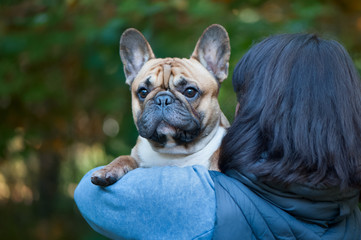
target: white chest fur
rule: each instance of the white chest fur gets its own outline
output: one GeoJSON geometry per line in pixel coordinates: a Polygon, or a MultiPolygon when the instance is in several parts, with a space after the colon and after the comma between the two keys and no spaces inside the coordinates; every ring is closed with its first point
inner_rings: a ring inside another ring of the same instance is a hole
{"type": "Polygon", "coordinates": [[[136,157],[137,160],[140,167],[166,166],[176,166],[181,167],[195,165],[201,165],[209,169],[210,163],[210,159],[213,154],[219,147],[224,136],[226,132],[225,128],[221,127],[217,127],[215,131],[216,131],[213,136],[207,144],[202,148],[198,151],[188,155],[180,154],[167,154],[161,153],[154,151],[150,144],[146,139],[139,136],[139,141],[137,144],[137,149],[135,154],[135,149],[132,150],[132,156],[136,157]]]}

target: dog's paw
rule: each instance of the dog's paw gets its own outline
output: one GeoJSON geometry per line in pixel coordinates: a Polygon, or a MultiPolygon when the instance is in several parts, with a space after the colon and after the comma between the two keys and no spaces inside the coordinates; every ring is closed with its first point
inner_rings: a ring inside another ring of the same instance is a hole
{"type": "Polygon", "coordinates": [[[94,172],[91,177],[91,182],[96,185],[103,186],[108,186],[113,184],[119,180],[121,178],[128,172],[138,167],[138,166],[135,160],[130,156],[120,156],[114,160],[109,164],[103,168],[94,172]]]}
{"type": "Polygon", "coordinates": [[[91,178],[91,182],[96,185],[103,186],[108,186],[113,184],[121,178],[127,172],[123,170],[125,169],[117,169],[116,167],[112,167],[110,168],[107,166],[102,169],[96,171],[92,174],[91,178]]]}

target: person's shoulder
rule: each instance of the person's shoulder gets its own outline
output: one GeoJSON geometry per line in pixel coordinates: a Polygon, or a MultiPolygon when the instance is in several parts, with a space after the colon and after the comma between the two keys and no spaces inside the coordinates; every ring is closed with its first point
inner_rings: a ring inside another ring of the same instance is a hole
{"type": "Polygon", "coordinates": [[[79,210],[95,230],[107,236],[119,236],[129,238],[143,239],[152,236],[156,238],[172,239],[176,236],[181,236],[185,239],[190,239],[205,234],[211,235],[215,220],[215,211],[216,207],[213,181],[207,169],[201,166],[179,167],[164,166],[166,167],[138,168],[130,171],[117,182],[107,187],[99,187],[91,183],[90,178],[93,170],[86,174],[77,187],[75,197],[79,210]],[[113,218],[98,217],[105,214],[113,218]],[[124,229],[120,226],[128,226],[124,229]],[[144,229],[140,233],[139,229],[144,229]]]}
{"type": "Polygon", "coordinates": [[[141,183],[149,183],[148,180],[153,179],[155,180],[158,179],[162,182],[158,182],[164,184],[169,183],[169,181],[176,182],[185,185],[181,183],[189,184],[189,182],[198,182],[200,181],[213,187],[213,181],[208,171],[205,167],[196,165],[194,166],[181,167],[169,166],[158,167],[146,168],[138,168],[131,171],[126,174],[121,180],[123,182],[131,181],[135,181],[141,183]]]}
{"type": "Polygon", "coordinates": [[[152,194],[158,194],[158,202],[161,196],[164,196],[164,200],[168,201],[170,196],[174,196],[188,198],[192,196],[209,195],[214,194],[214,183],[207,169],[201,166],[190,166],[186,167],[162,166],[164,167],[138,168],[129,172],[117,183],[113,187],[120,190],[130,188],[143,192],[145,198],[147,197],[152,198],[152,194]],[[151,188],[151,192],[147,190],[151,188]]]}
{"type": "Polygon", "coordinates": [[[211,171],[210,169],[209,174],[210,178],[212,179],[213,185],[218,184],[222,184],[220,185],[227,184],[234,185],[234,184],[238,185],[240,183],[236,179],[223,173],[216,171],[211,171]]]}
{"type": "MultiPolygon", "coordinates": [[[[138,168],[129,172],[114,184],[106,187],[100,187],[92,184],[90,179],[93,172],[101,168],[99,167],[89,171],[81,180],[75,192],[75,200],[86,196],[88,194],[94,194],[102,193],[106,195],[109,194],[115,196],[127,192],[126,197],[131,197],[133,194],[142,193],[143,198],[152,198],[154,194],[163,194],[169,196],[173,194],[177,195],[182,194],[189,193],[193,191],[197,191],[197,195],[204,194],[211,195],[214,190],[214,183],[208,170],[202,166],[194,165],[196,166],[179,167],[169,166],[146,168],[138,168]]],[[[138,198],[136,195],[134,198],[138,198]]]]}
{"type": "Polygon", "coordinates": [[[227,195],[232,196],[233,199],[243,199],[253,197],[257,195],[254,191],[249,188],[249,186],[242,181],[243,177],[246,181],[250,181],[242,175],[237,173],[235,172],[237,171],[230,171],[225,174],[220,172],[213,171],[209,171],[210,176],[213,182],[213,186],[218,197],[221,195],[227,195]]]}

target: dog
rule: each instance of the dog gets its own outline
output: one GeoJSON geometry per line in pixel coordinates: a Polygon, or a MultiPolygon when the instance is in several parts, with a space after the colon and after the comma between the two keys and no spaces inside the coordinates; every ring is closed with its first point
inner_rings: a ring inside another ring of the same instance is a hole
{"type": "Polygon", "coordinates": [[[120,156],[103,168],[94,172],[91,178],[92,183],[102,186],[108,186],[120,179],[126,173],[138,167],[164,166],[168,165],[181,167],[193,165],[202,165],[209,169],[218,170],[218,150],[229,123],[221,110],[217,99],[221,83],[227,78],[230,54],[230,45],[227,31],[220,25],[215,24],[208,27],[199,39],[193,52],[189,59],[171,58],[156,58],[148,42],[138,30],[130,28],[122,34],[120,41],[120,56],[123,64],[127,83],[130,87],[132,98],[132,108],[133,118],[139,134],[136,144],[133,148],[130,156],[120,156]]]}

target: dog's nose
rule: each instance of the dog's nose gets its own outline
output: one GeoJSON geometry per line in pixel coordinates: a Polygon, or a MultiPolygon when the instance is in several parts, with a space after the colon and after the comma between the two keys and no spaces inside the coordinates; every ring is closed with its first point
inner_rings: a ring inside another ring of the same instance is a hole
{"type": "Polygon", "coordinates": [[[174,103],[174,98],[168,94],[160,94],[162,95],[158,95],[155,99],[155,103],[160,106],[164,106],[163,107],[171,104],[174,103]]]}

